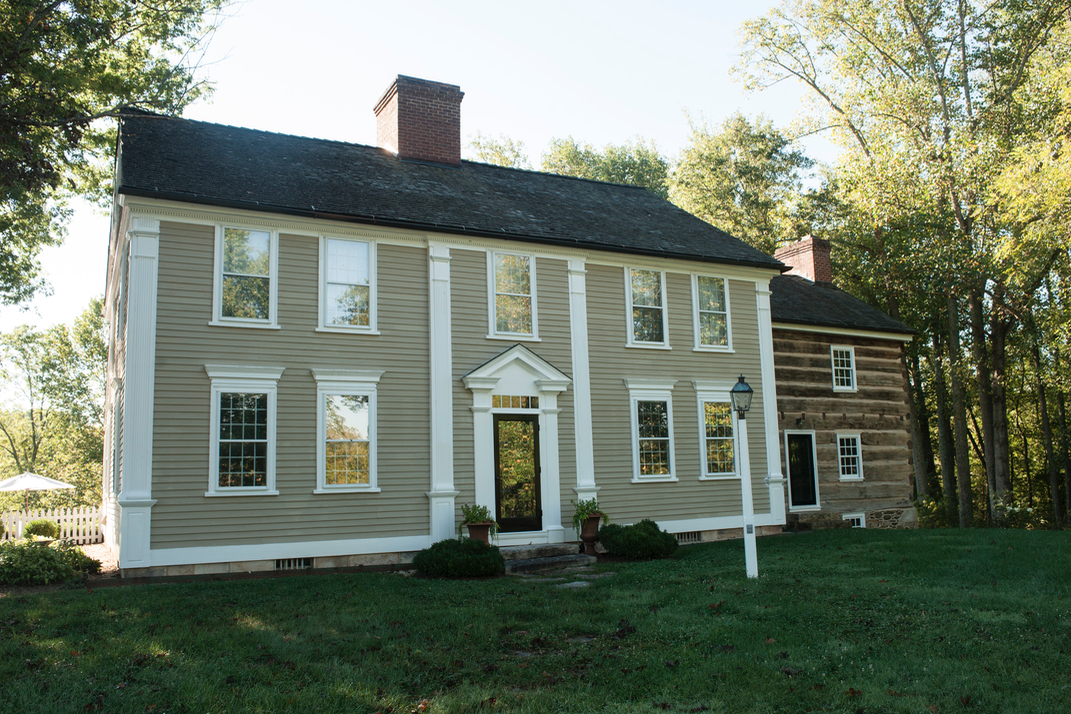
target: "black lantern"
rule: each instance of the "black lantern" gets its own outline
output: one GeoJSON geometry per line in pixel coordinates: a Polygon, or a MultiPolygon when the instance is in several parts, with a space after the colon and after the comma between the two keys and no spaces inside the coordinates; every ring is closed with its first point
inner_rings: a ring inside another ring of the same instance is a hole
{"type": "Polygon", "coordinates": [[[743,375],[741,375],[736,383],[730,391],[730,397],[733,410],[737,412],[739,419],[745,419],[745,414],[750,408],[754,391],[747,383],[743,375]]]}

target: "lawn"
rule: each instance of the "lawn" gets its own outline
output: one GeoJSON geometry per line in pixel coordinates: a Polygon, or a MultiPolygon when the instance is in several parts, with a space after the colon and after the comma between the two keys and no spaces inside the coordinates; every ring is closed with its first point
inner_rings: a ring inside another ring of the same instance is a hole
{"type": "Polygon", "coordinates": [[[761,578],[747,581],[740,541],[682,547],[675,560],[597,566],[612,573],[581,589],[558,589],[557,583],[510,577],[481,581],[430,580],[390,574],[356,574],[70,590],[0,597],[0,709],[4,712],[449,712],[1067,712],[1071,707],[1071,533],[987,530],[891,532],[858,529],[762,539],[758,545],[761,578]]]}

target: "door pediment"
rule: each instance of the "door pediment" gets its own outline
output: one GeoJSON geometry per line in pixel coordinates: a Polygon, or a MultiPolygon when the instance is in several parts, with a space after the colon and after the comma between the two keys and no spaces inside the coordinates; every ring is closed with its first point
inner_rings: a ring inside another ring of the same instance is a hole
{"type": "Polygon", "coordinates": [[[473,391],[490,391],[501,385],[510,384],[515,388],[527,384],[536,391],[543,393],[557,393],[565,390],[571,382],[570,378],[551,364],[522,345],[517,344],[465,375],[462,380],[466,387],[473,391]]]}

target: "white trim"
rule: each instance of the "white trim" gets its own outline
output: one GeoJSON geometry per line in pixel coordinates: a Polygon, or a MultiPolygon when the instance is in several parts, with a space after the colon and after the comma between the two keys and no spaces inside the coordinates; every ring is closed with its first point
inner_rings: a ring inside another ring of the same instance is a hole
{"type": "Polygon", "coordinates": [[[858,482],[864,480],[862,453],[862,440],[860,432],[836,432],[835,440],[838,479],[843,482],[858,482]],[[840,451],[840,439],[855,439],[856,456],[858,475],[854,476],[845,476],[843,470],[840,451]]]}
{"type": "Polygon", "coordinates": [[[866,528],[866,517],[865,512],[853,512],[851,513],[842,513],[842,521],[845,521],[855,519],[859,519],[860,525],[856,526],[852,526],[852,528],[866,528]]]}
{"type": "Polygon", "coordinates": [[[785,462],[785,472],[790,513],[821,511],[821,501],[818,475],[815,430],[793,430],[785,429],[784,434],[785,462]],[[810,435],[812,447],[812,464],[815,489],[815,504],[811,506],[793,506],[791,492],[791,472],[788,442],[789,435],[810,435]]]}
{"type": "Polygon", "coordinates": [[[631,390],[671,391],[678,380],[672,379],[644,378],[625,378],[623,381],[627,389],[631,390]]]}
{"type": "Polygon", "coordinates": [[[312,369],[312,375],[317,384],[317,483],[313,493],[318,495],[355,492],[380,493],[377,477],[377,453],[378,441],[377,430],[378,400],[377,387],[384,370],[362,370],[312,369]],[[369,452],[368,483],[335,485],[326,483],[326,399],[328,395],[363,396],[368,397],[368,448],[369,452]]]}
{"type": "Polygon", "coordinates": [[[731,310],[729,292],[729,280],[722,276],[700,273],[692,273],[690,277],[692,304],[692,315],[694,344],[693,351],[706,352],[734,353],[732,336],[731,319],[731,310]],[[701,343],[700,315],[698,281],[699,277],[721,280],[723,289],[726,321],[726,345],[722,346],[714,345],[705,345],[701,343]]]}
{"type": "Polygon", "coordinates": [[[596,481],[594,465],[592,415],[586,293],[586,271],[584,261],[572,258],[568,265],[571,354],[572,361],[574,433],[576,461],[576,485],[574,489],[578,500],[588,500],[597,497],[598,488],[596,481]]]}
{"type": "Polygon", "coordinates": [[[537,311],[536,256],[529,253],[505,250],[489,250],[486,252],[487,266],[488,310],[489,327],[487,337],[491,339],[502,339],[518,341],[539,341],[537,311]],[[529,287],[531,332],[525,333],[515,333],[497,330],[497,310],[495,270],[495,259],[497,255],[506,255],[527,258],[529,267],[529,287]]]}
{"type": "Polygon", "coordinates": [[[353,334],[379,335],[377,317],[377,242],[361,237],[329,234],[318,235],[319,254],[318,305],[318,323],[316,332],[333,332],[353,334]],[[327,307],[327,243],[332,240],[366,244],[368,250],[369,290],[369,326],[356,326],[327,324],[325,318],[327,307]]]}
{"type": "Polygon", "coordinates": [[[624,273],[627,320],[626,347],[634,347],[664,349],[671,349],[668,331],[668,301],[666,291],[666,271],[657,269],[641,268],[625,266],[624,273]],[[661,313],[663,339],[659,342],[653,342],[639,341],[635,339],[635,329],[633,320],[632,271],[652,272],[659,273],[661,304],[659,308],[661,313]]]}
{"type": "Polygon", "coordinates": [[[672,482],[678,481],[675,468],[673,424],[672,387],[676,380],[647,379],[624,379],[625,384],[629,391],[629,403],[633,468],[631,483],[672,482]],[[668,473],[648,476],[641,475],[639,446],[638,401],[665,402],[667,412],[667,440],[668,473]]]}
{"type": "MultiPolygon", "coordinates": [[[[677,533],[695,531],[722,530],[737,528],[742,528],[744,519],[742,515],[734,515],[732,516],[725,516],[672,520],[656,520],[658,527],[671,533],[677,533]]],[[[754,527],[783,525],[783,521],[779,520],[769,513],[757,513],[754,517],[754,527]]]]}
{"type": "Polygon", "coordinates": [[[779,330],[816,333],[839,336],[887,340],[908,343],[914,340],[915,335],[907,335],[899,333],[859,330],[833,327],[815,326],[775,322],[772,327],[779,330]]]}
{"type": "Polygon", "coordinates": [[[736,480],[740,479],[739,448],[739,427],[737,413],[731,409],[731,401],[729,393],[735,383],[733,380],[693,380],[692,384],[696,392],[698,415],[698,428],[700,459],[700,481],[717,481],[736,480]],[[708,402],[729,404],[733,434],[732,440],[733,444],[734,468],[731,473],[721,473],[714,475],[708,474],[709,466],[707,462],[705,419],[705,405],[708,402]]]}
{"type": "MultiPolygon", "coordinates": [[[[290,541],[275,543],[244,545],[209,546],[166,549],[154,549],[148,552],[150,559],[148,564],[154,567],[180,565],[216,563],[236,563],[252,561],[310,557],[325,557],[418,551],[431,545],[428,535],[320,541],[290,541]]],[[[147,567],[140,565],[127,567],[147,567]]]]}
{"type": "Polygon", "coordinates": [[[785,504],[785,480],[781,472],[780,443],[778,436],[778,410],[772,325],[771,294],[767,280],[755,283],[762,393],[763,425],[767,467],[767,475],[764,479],[772,512],[782,523],[786,523],[785,504]]]}
{"type": "Polygon", "coordinates": [[[213,308],[212,319],[208,324],[212,326],[243,327],[278,329],[278,272],[279,234],[277,230],[231,223],[216,223],[215,228],[215,253],[213,279],[213,308]],[[269,233],[269,319],[239,318],[222,316],[222,296],[224,235],[226,227],[254,232],[269,233]]]}
{"type": "Polygon", "coordinates": [[[833,392],[854,393],[858,391],[857,364],[853,345],[845,345],[831,344],[830,348],[831,366],[831,377],[833,392]],[[851,360],[851,386],[838,386],[836,383],[836,375],[835,352],[839,350],[842,351],[849,351],[851,360]]]}
{"type": "Polygon", "coordinates": [[[429,281],[429,303],[430,425],[431,446],[430,453],[430,488],[427,493],[429,500],[430,538],[432,543],[455,537],[455,499],[458,493],[454,486],[453,456],[453,369],[452,347],[450,246],[444,243],[429,240],[427,244],[429,281]]]}
{"type": "Polygon", "coordinates": [[[205,497],[238,496],[277,496],[276,483],[276,466],[278,382],[285,368],[250,366],[234,366],[212,364],[204,366],[210,378],[211,391],[209,429],[209,481],[205,497]],[[220,418],[221,398],[222,393],[254,393],[267,394],[266,473],[264,486],[232,487],[219,487],[220,418]]]}

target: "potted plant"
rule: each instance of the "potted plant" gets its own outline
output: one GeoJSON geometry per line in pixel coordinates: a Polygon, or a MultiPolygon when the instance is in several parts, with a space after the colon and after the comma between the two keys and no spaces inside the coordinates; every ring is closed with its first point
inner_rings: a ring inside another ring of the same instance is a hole
{"type": "Polygon", "coordinates": [[[588,555],[596,555],[595,544],[598,539],[598,531],[601,523],[608,523],[608,516],[600,509],[597,499],[593,498],[588,500],[570,501],[575,510],[572,520],[573,527],[584,546],[584,553],[588,555]]]}
{"type": "Polygon", "coordinates": [[[475,504],[471,505],[466,503],[462,505],[462,520],[458,527],[458,533],[460,537],[462,526],[467,526],[470,538],[480,540],[490,545],[490,538],[497,538],[498,532],[498,525],[486,506],[475,504]]]}

